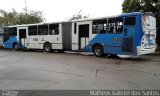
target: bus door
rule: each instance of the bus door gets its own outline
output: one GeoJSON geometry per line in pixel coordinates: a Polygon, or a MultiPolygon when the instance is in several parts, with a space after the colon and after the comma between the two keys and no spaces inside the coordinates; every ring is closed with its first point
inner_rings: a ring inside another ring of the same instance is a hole
{"type": "Polygon", "coordinates": [[[91,27],[90,29],[91,23],[87,22],[89,23],[85,22],[80,22],[82,23],[78,25],[78,34],[79,32],[78,36],[79,34],[78,38],[79,42],[78,41],[79,45],[79,50],[86,50],[86,47],[89,43],[89,34],[91,27]]]}
{"type": "Polygon", "coordinates": [[[27,42],[26,37],[27,39],[27,31],[26,33],[27,29],[28,28],[18,28],[18,35],[19,47],[22,48],[26,47],[27,42]]]}
{"type": "Polygon", "coordinates": [[[133,50],[134,46],[135,41],[134,43],[136,32],[136,17],[134,16],[130,16],[132,17],[125,17],[124,20],[124,32],[122,40],[122,51],[125,52],[133,53],[134,49],[133,50]]]}

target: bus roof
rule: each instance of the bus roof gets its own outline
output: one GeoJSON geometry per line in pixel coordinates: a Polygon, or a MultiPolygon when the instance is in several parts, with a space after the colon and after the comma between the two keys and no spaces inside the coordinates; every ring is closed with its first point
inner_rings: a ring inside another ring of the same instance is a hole
{"type": "Polygon", "coordinates": [[[108,18],[112,18],[124,16],[136,15],[143,14],[140,12],[134,12],[130,13],[124,13],[117,15],[112,16],[108,16],[96,18],[87,18],[78,20],[74,20],[71,22],[78,22],[81,21],[79,22],[84,21],[89,21],[103,19],[108,18]]]}
{"type": "Polygon", "coordinates": [[[76,20],[69,21],[55,22],[45,22],[41,23],[29,24],[16,25],[10,26],[4,26],[4,28],[9,27],[21,27],[34,26],[39,25],[52,24],[58,24],[66,22],[78,22],[89,21],[103,19],[108,18],[112,18],[124,16],[136,15],[143,14],[140,12],[133,12],[131,13],[125,13],[117,15],[112,16],[108,16],[96,18],[88,18],[76,20]]]}
{"type": "Polygon", "coordinates": [[[58,24],[62,22],[56,22],[50,23],[44,22],[42,23],[38,23],[32,24],[28,24],[16,25],[8,26],[4,26],[4,28],[9,27],[20,27],[33,26],[39,25],[52,24],[58,24]]]}

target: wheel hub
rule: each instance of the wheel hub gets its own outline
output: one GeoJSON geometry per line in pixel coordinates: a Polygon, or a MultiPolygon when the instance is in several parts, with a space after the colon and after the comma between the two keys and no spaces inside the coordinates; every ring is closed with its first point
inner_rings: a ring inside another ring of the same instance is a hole
{"type": "Polygon", "coordinates": [[[97,52],[94,52],[98,55],[102,54],[101,53],[101,49],[97,48],[95,51],[97,52]]]}

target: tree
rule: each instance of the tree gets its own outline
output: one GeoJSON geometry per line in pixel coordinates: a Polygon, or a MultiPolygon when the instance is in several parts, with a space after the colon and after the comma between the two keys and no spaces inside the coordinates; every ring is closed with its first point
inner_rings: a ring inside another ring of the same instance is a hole
{"type": "Polygon", "coordinates": [[[37,23],[43,22],[45,19],[44,20],[43,15],[41,11],[27,11],[27,13],[24,9],[23,12],[18,13],[18,11],[17,13],[14,9],[10,12],[7,12],[3,10],[0,10],[0,26],[15,25],[20,24],[18,25],[22,24],[26,24],[37,23]]]}
{"type": "Polygon", "coordinates": [[[16,17],[17,14],[14,9],[12,12],[7,12],[3,10],[0,10],[0,26],[10,25],[14,25],[15,24],[17,20],[17,15],[16,17]]]}
{"type": "Polygon", "coordinates": [[[45,19],[44,20],[42,12],[38,11],[30,11],[28,12],[27,10],[27,12],[28,13],[22,12],[17,15],[18,19],[17,24],[30,24],[43,22],[45,19]]]}
{"type": "Polygon", "coordinates": [[[157,20],[157,38],[156,40],[159,47],[160,45],[160,19],[159,21],[160,15],[160,0],[124,0],[123,5],[122,3],[122,7],[123,13],[132,12],[138,11],[147,12],[152,12],[154,13],[157,20]]]}
{"type": "Polygon", "coordinates": [[[89,18],[89,14],[87,17],[87,15],[83,16],[82,14],[82,10],[80,10],[77,14],[73,15],[68,21],[77,20],[82,19],[89,18]]]}
{"type": "Polygon", "coordinates": [[[139,0],[125,0],[122,5],[122,9],[124,13],[138,11],[136,10],[141,10],[141,8],[139,0]]]}

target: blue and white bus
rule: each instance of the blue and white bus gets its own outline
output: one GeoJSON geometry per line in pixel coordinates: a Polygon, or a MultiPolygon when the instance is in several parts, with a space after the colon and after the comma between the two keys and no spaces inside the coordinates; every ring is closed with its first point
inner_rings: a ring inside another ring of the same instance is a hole
{"type": "Polygon", "coordinates": [[[132,13],[127,13],[115,16],[109,17],[98,18],[81,20],[66,22],[43,23],[37,24],[18,25],[14,26],[5,26],[4,29],[3,40],[3,44],[4,48],[12,48],[16,50],[24,48],[31,49],[43,49],[48,52],[52,50],[66,51],[80,51],[93,52],[95,56],[116,55],[131,55],[136,56],[146,54],[154,53],[156,48],[156,42],[155,44],[156,34],[156,21],[155,17],[151,14],[145,13],[136,12],[132,13]]]}
{"type": "Polygon", "coordinates": [[[1,26],[0,28],[0,47],[4,46],[3,45],[3,32],[1,26]]]}

